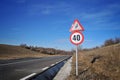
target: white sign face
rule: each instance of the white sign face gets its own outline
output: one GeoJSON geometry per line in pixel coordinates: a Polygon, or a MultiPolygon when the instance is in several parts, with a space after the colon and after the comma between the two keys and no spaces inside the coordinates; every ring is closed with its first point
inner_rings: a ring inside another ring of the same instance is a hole
{"type": "Polygon", "coordinates": [[[70,30],[70,32],[77,31],[84,31],[84,29],[78,20],[76,19],[72,25],[72,26],[70,30]]]}
{"type": "Polygon", "coordinates": [[[78,45],[82,43],[84,39],[84,37],[82,33],[77,31],[78,32],[73,32],[70,37],[71,44],[72,43],[76,45],[78,45]]]}

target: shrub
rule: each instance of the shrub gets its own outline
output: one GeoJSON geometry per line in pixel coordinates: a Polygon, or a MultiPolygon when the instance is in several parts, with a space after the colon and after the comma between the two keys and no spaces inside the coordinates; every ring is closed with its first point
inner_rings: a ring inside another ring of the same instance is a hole
{"type": "Polygon", "coordinates": [[[104,42],[104,46],[107,46],[120,43],[120,38],[116,38],[114,39],[109,39],[104,42]]]}

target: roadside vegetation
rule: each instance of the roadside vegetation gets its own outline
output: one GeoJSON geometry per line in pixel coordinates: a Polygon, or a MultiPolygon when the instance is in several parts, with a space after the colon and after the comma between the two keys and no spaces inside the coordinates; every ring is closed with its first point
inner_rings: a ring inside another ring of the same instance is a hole
{"type": "Polygon", "coordinates": [[[36,47],[32,46],[27,46],[27,44],[21,44],[20,46],[23,48],[33,51],[45,54],[52,55],[68,55],[72,53],[70,51],[66,51],[52,48],[46,48],[40,47],[34,46],[36,47]]]}
{"type": "Polygon", "coordinates": [[[57,55],[65,55],[70,54],[70,52],[61,50],[57,50],[52,48],[44,48],[40,47],[28,46],[25,44],[21,44],[20,46],[16,46],[10,45],[0,44],[0,59],[15,59],[20,58],[33,57],[31,58],[38,57],[52,56],[57,55]]]}
{"type": "Polygon", "coordinates": [[[120,38],[115,38],[117,39],[112,39],[106,40],[102,46],[101,47],[97,47],[92,49],[84,49],[80,51],[79,50],[78,58],[79,56],[78,61],[79,74],[76,78],[75,73],[75,53],[73,56],[72,70],[70,76],[66,79],[69,80],[119,80],[120,78],[120,38]]]}

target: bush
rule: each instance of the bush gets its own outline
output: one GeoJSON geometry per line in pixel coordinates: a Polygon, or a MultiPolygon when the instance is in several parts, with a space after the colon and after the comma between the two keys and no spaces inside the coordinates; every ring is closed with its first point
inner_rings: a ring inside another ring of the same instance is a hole
{"type": "Polygon", "coordinates": [[[20,46],[24,48],[27,47],[27,44],[20,44],[20,46]]]}
{"type": "Polygon", "coordinates": [[[104,46],[107,46],[120,43],[120,38],[116,38],[114,39],[109,39],[104,42],[104,46]]]}

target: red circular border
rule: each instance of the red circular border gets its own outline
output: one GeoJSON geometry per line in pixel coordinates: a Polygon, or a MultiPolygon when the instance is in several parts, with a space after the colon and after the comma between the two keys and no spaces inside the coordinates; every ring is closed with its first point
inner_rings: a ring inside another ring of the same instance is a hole
{"type": "Polygon", "coordinates": [[[75,45],[77,45],[81,44],[84,40],[84,36],[81,32],[77,31],[74,31],[70,36],[70,42],[75,45]],[[79,33],[82,37],[82,38],[81,42],[77,43],[74,43],[71,39],[71,38],[74,33],[79,33]]]}

